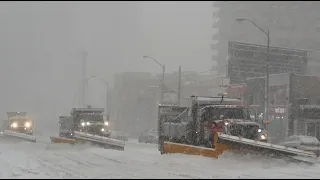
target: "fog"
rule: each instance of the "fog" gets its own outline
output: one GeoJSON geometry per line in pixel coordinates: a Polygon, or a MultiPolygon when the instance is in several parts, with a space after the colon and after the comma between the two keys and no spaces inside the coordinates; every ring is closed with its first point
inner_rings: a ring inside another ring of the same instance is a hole
{"type": "MultiPolygon", "coordinates": [[[[25,111],[37,122],[36,126],[43,131],[54,131],[54,127],[58,128],[57,122],[59,114],[68,114],[72,107],[79,105],[79,84],[81,76],[81,62],[80,51],[85,50],[88,54],[87,75],[100,77],[107,80],[112,88],[114,73],[128,71],[144,71],[157,73],[162,71],[153,61],[142,59],[142,55],[149,55],[157,58],[160,62],[165,64],[168,72],[177,70],[180,64],[184,70],[206,71],[212,66],[210,45],[212,33],[212,2],[206,2],[80,2],[0,2],[0,21],[1,25],[0,32],[1,45],[0,52],[1,64],[0,69],[1,77],[1,118],[6,118],[6,111],[25,111]]],[[[98,81],[90,81],[88,102],[94,106],[104,107],[104,85],[98,81]]]]}

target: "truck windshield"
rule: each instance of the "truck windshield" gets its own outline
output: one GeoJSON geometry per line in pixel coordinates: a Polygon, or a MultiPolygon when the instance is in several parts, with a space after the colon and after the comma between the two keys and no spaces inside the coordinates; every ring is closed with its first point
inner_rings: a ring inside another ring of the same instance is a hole
{"type": "Polygon", "coordinates": [[[26,123],[24,122],[30,121],[28,119],[24,118],[17,118],[15,119],[10,119],[11,122],[26,123]]]}
{"type": "Polygon", "coordinates": [[[85,121],[94,121],[101,122],[105,121],[103,119],[103,115],[101,114],[83,114],[79,115],[77,119],[81,120],[82,119],[85,121]]]}
{"type": "Polygon", "coordinates": [[[245,119],[245,114],[243,109],[241,108],[218,108],[218,110],[221,116],[222,115],[223,115],[225,119],[245,119]]]}
{"type": "Polygon", "coordinates": [[[221,107],[217,107],[210,109],[209,113],[206,113],[207,118],[209,115],[209,118],[215,120],[219,120],[222,114],[225,120],[226,119],[246,119],[246,115],[244,110],[243,108],[239,108],[221,107]]]}

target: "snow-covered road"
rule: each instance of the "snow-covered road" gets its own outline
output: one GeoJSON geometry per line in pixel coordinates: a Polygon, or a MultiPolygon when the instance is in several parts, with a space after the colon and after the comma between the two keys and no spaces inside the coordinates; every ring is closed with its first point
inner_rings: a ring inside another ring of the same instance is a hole
{"type": "Polygon", "coordinates": [[[69,178],[178,178],[182,179],[189,178],[302,178],[320,178],[320,165],[289,164],[281,160],[276,160],[264,159],[260,157],[244,156],[226,154],[219,160],[203,157],[178,154],[164,155],[160,155],[157,149],[157,145],[143,144],[139,144],[132,141],[128,142],[124,151],[108,150],[87,145],[78,145],[74,146],[57,144],[50,144],[48,136],[36,143],[22,142],[17,143],[7,142],[0,142],[0,178],[69,178]]]}

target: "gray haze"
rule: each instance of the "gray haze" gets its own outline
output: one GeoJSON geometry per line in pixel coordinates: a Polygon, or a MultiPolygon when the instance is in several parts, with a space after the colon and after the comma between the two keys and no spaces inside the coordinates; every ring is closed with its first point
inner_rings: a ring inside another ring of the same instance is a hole
{"type": "MultiPolygon", "coordinates": [[[[5,111],[25,111],[38,122],[37,125],[46,128],[57,126],[57,115],[69,113],[70,109],[78,103],[77,95],[79,87],[81,65],[80,56],[80,50],[84,49],[89,53],[87,72],[88,76],[95,75],[107,79],[112,87],[113,74],[117,72],[134,71],[162,72],[154,62],[140,58],[143,54],[155,57],[167,66],[168,71],[176,71],[181,64],[184,70],[206,71],[212,66],[210,45],[212,32],[212,2],[0,2],[0,21],[1,25],[0,32],[1,45],[0,52],[1,64],[0,68],[2,88],[1,97],[1,117],[6,118],[5,111]]],[[[97,106],[104,107],[104,85],[98,81],[91,81],[89,91],[89,103],[97,106]]]]}

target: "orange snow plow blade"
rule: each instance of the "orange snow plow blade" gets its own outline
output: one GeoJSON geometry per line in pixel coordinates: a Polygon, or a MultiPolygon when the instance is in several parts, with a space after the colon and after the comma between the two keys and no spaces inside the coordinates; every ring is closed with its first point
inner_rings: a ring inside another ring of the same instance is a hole
{"type": "Polygon", "coordinates": [[[217,142],[218,136],[215,136],[215,149],[212,148],[202,147],[190,145],[175,143],[165,141],[163,147],[164,153],[178,153],[196,155],[200,155],[208,157],[218,158],[218,156],[222,154],[225,151],[231,149],[231,148],[224,144],[218,143],[217,142]]]}
{"type": "Polygon", "coordinates": [[[305,151],[287,147],[263,142],[256,141],[248,139],[217,133],[214,138],[214,143],[215,149],[197,146],[169,142],[163,141],[163,153],[178,153],[196,155],[200,155],[210,157],[217,158],[224,152],[229,150],[240,153],[255,153],[273,157],[282,158],[295,162],[302,162],[310,164],[315,164],[317,157],[315,153],[305,151]]]}
{"type": "Polygon", "coordinates": [[[57,137],[50,137],[51,141],[51,142],[56,143],[64,143],[71,144],[75,144],[76,140],[72,139],[57,137]]]}

